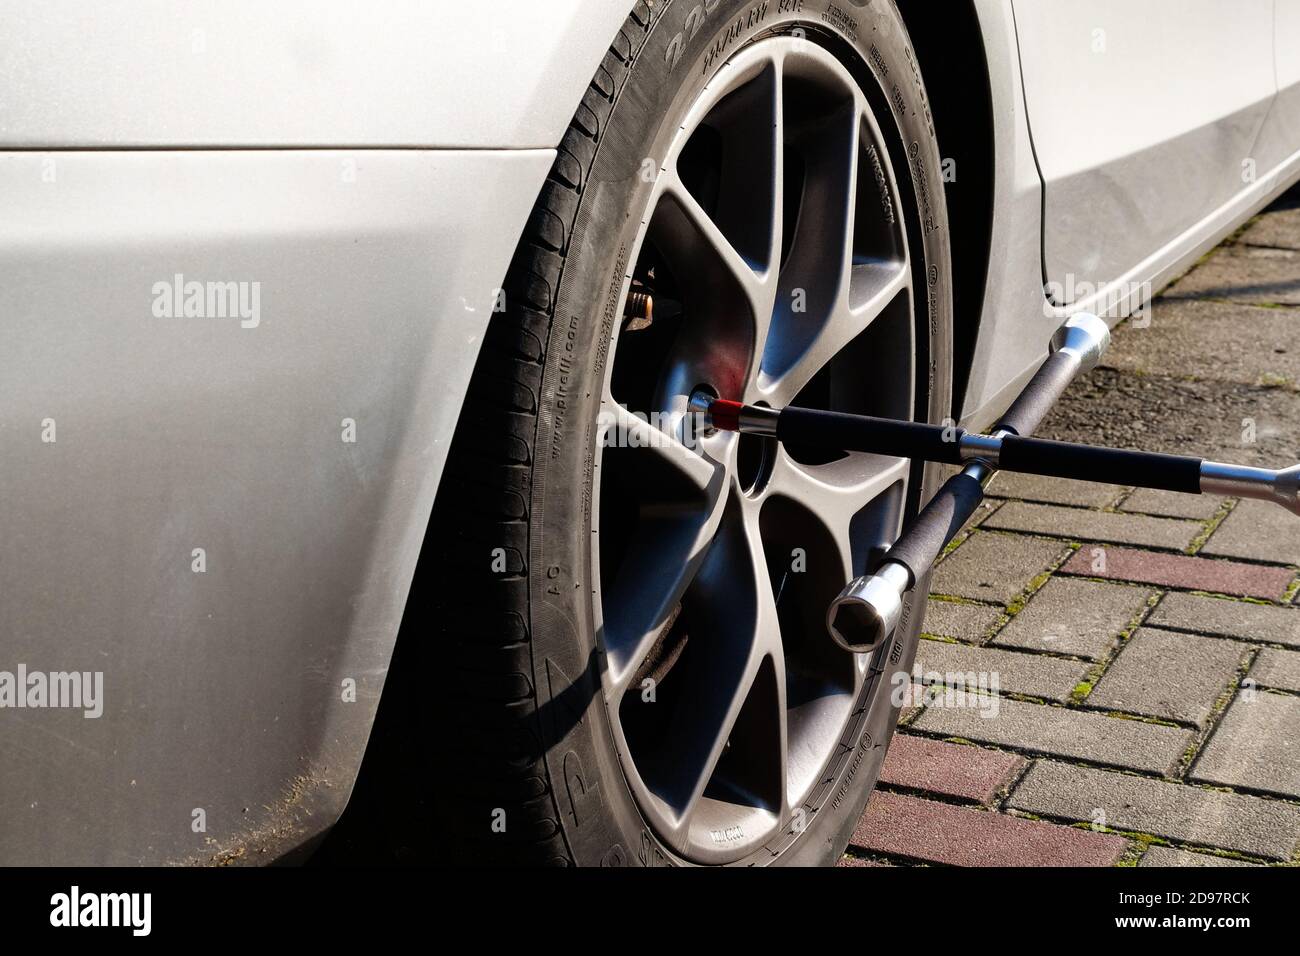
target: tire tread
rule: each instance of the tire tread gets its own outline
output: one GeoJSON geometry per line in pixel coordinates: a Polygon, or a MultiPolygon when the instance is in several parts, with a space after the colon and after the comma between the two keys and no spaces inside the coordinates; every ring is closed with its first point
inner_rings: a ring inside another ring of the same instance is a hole
{"type": "Polygon", "coordinates": [[[442,835],[450,858],[478,863],[569,864],[572,860],[546,770],[532,671],[528,583],[529,488],[536,436],[543,368],[555,301],[583,190],[614,103],[650,30],[654,11],[638,1],[598,67],[557,150],[556,158],[526,225],[504,283],[505,309],[493,316],[476,364],[442,479],[434,521],[446,545],[441,568],[444,597],[436,605],[437,631],[449,682],[436,707],[440,725],[435,737],[451,739],[438,756],[449,771],[435,798],[442,819],[449,821],[442,835]],[[505,572],[492,573],[492,548],[505,548],[505,572]],[[506,811],[506,832],[491,831],[492,813],[506,811]]]}

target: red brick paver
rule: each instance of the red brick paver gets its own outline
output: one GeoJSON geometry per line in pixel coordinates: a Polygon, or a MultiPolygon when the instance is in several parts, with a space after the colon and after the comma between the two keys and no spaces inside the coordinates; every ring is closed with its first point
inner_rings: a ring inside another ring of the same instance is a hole
{"type": "Polygon", "coordinates": [[[863,851],[958,866],[1114,866],[1128,845],[1122,837],[990,812],[964,808],[913,797],[879,791],[873,794],[850,843],[863,851]]]}
{"type": "Polygon", "coordinates": [[[1024,766],[1025,761],[1016,755],[972,746],[953,744],[919,737],[899,735],[890,746],[880,778],[881,783],[925,791],[984,804],[989,803],[1005,783],[1024,766]]]}
{"type": "Polygon", "coordinates": [[[1295,574],[1286,568],[1270,567],[1190,556],[1151,552],[1111,546],[1086,544],[1059,569],[1063,573],[1269,599],[1279,599],[1295,574]],[[1094,549],[1104,549],[1104,568],[1099,571],[1094,549]]]}

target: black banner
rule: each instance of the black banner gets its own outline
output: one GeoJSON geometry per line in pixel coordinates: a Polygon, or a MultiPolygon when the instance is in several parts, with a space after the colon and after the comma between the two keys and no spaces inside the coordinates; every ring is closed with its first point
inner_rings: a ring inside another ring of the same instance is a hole
{"type": "Polygon", "coordinates": [[[147,939],[212,941],[215,934],[241,946],[266,942],[368,942],[397,933],[442,933],[478,926],[486,943],[495,933],[522,931],[526,921],[592,929],[611,919],[610,929],[653,934],[673,925],[709,927],[722,941],[770,933],[775,922],[795,932],[809,923],[849,937],[860,931],[945,946],[997,934],[1045,933],[1034,940],[1087,939],[1099,934],[1173,940],[1194,932],[1229,945],[1258,930],[1284,931],[1294,905],[1297,870],[1289,868],[1034,870],[864,867],[755,873],[715,870],[669,874],[644,871],[560,871],[296,869],[0,870],[0,912],[9,942],[33,936],[77,934],[81,945],[99,940],[129,943],[147,939]],[[834,931],[836,913],[848,918],[834,931]]]}

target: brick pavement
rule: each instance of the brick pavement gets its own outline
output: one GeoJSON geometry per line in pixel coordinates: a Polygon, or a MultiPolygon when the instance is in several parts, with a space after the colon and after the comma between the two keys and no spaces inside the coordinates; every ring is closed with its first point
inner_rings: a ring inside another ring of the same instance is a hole
{"type": "MultiPolygon", "coordinates": [[[[1239,866],[1300,864],[1300,606],[1300,521],[1271,505],[1002,474],[968,534],[937,566],[918,660],[919,682],[844,865],[1066,865],[1239,866]],[[977,700],[951,691],[969,673],[998,678],[977,700]]],[[[1300,459],[1300,347],[1290,348],[1300,329],[1300,191],[1294,191],[1156,299],[1149,327],[1120,326],[1104,366],[1076,385],[1041,431],[1046,435],[1281,465],[1300,459]],[[1122,408],[1107,421],[1095,413],[1112,397],[1122,408]]]]}

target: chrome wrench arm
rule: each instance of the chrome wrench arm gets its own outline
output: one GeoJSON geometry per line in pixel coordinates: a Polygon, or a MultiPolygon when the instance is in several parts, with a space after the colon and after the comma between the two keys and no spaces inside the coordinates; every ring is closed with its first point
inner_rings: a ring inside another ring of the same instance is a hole
{"type": "Polygon", "coordinates": [[[768,435],[782,442],[797,440],[804,443],[923,460],[965,465],[961,473],[949,479],[903,532],[872,574],[852,580],[830,606],[826,622],[833,638],[848,651],[865,652],[874,649],[895,629],[904,610],[903,597],[928,571],[939,554],[982,502],[984,485],[995,472],[1003,442],[1031,434],[1070,382],[1081,372],[1093,367],[1110,341],[1106,323],[1089,313],[1073,315],[1054,335],[1050,355],[1006,411],[992,436],[970,434],[959,428],[875,418],[793,407],[779,410],[715,399],[708,407],[709,425],[717,428],[768,435]]]}
{"type": "Polygon", "coordinates": [[[1109,342],[1109,331],[1101,319],[1082,312],[1071,317],[1054,336],[1051,353],[989,435],[970,433],[960,428],[795,407],[772,409],[718,399],[706,404],[712,426],[772,436],[779,441],[961,465],[962,471],[948,480],[906,528],[872,573],[851,581],[828,608],[827,625],[832,637],[844,648],[858,654],[874,650],[896,629],[907,609],[903,596],[925,577],[939,555],[979,507],[987,483],[997,470],[1128,485],[1186,493],[1215,493],[1273,501],[1300,515],[1300,465],[1274,470],[1206,461],[1199,458],[1037,439],[1030,436],[1070,382],[1095,365],[1109,342]]]}
{"type": "MultiPolygon", "coordinates": [[[[924,578],[946,546],[972,516],[983,500],[985,487],[996,472],[996,464],[985,457],[991,449],[987,444],[981,456],[978,441],[967,444],[976,452],[958,475],[950,477],[889,550],[873,573],[850,581],[827,609],[827,627],[834,641],[849,652],[867,653],[882,645],[899,625],[905,608],[903,596],[924,578]]],[[[1109,328],[1102,319],[1086,312],[1071,316],[1053,336],[1050,354],[1000,419],[988,441],[998,443],[1010,436],[1030,436],[1073,379],[1094,367],[1110,343],[1109,328]]]]}

